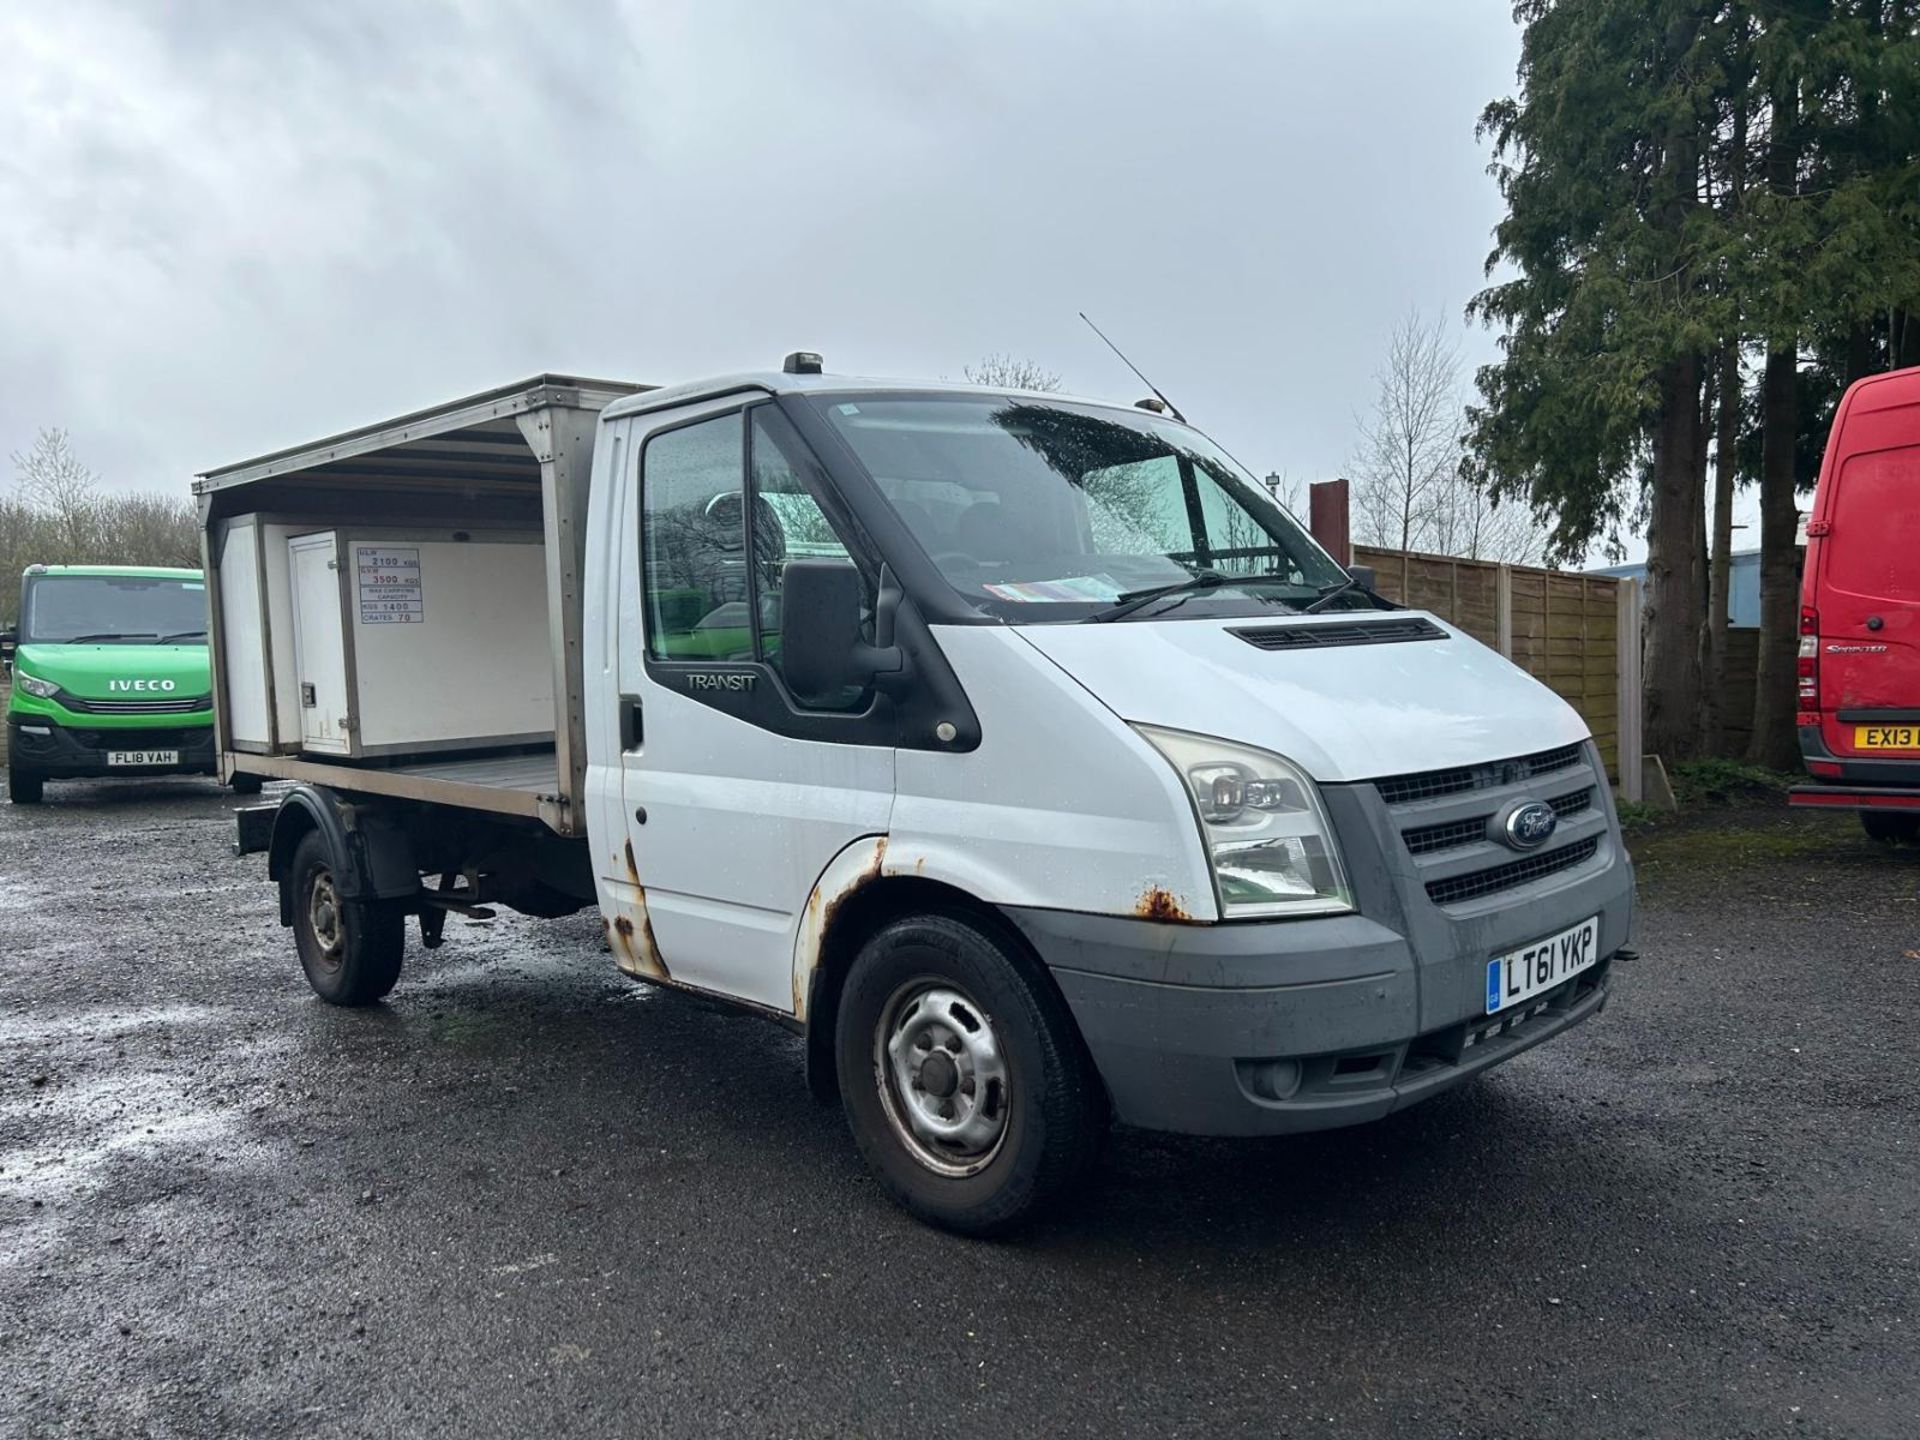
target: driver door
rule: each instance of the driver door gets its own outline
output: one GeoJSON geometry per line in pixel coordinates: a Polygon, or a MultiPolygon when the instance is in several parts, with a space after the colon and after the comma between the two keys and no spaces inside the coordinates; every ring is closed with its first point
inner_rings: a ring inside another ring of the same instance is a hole
{"type": "Polygon", "coordinates": [[[792,950],[801,914],[820,873],[846,844],[887,832],[894,790],[894,723],[874,694],[847,694],[829,705],[803,705],[787,685],[780,666],[784,567],[794,559],[856,561],[824,474],[776,407],[733,402],[638,418],[629,450],[639,490],[638,604],[620,616],[621,692],[639,698],[639,733],[622,758],[626,820],[635,873],[661,962],[672,979],[793,1014],[792,950]]]}

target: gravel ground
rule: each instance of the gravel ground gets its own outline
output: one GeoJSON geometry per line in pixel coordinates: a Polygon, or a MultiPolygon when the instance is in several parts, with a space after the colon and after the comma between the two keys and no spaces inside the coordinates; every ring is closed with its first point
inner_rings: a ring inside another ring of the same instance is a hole
{"type": "Polygon", "coordinates": [[[208,783],[53,785],[43,809],[0,807],[0,1429],[6,1435],[946,1434],[1549,1435],[1912,1435],[1920,1432],[1920,1340],[1914,1318],[1920,1202],[1914,1027],[1920,1016],[1920,857],[1871,848],[1843,818],[1733,811],[1641,841],[1644,960],[1622,967],[1609,1012],[1468,1088],[1369,1128],[1272,1143],[1219,1143],[1119,1134],[1083,1206],[1016,1243],[974,1244],[922,1229],[888,1206],[859,1164],[836,1113],[806,1098],[795,1040],[765,1023],[629,985],[600,950],[597,920],[452,922],[444,950],[413,951],[391,1004],[364,1014],[327,1009],[306,991],[258,858],[232,859],[227,797],[208,783]]]}

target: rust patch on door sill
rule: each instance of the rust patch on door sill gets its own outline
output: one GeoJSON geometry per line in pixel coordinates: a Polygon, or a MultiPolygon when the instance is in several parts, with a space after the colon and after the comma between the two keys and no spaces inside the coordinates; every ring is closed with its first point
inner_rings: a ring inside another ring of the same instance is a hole
{"type": "Polygon", "coordinates": [[[661,957],[643,901],[638,928],[630,916],[624,913],[615,917],[611,929],[616,962],[621,969],[645,978],[672,979],[661,957]]]}

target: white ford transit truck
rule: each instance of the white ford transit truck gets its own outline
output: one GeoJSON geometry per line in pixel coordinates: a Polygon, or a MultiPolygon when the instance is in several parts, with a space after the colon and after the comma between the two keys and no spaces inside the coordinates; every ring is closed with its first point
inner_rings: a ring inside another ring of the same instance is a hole
{"type": "Polygon", "coordinates": [[[836,378],[803,352],[780,370],[657,389],[550,374],[201,476],[222,776],[290,781],[274,804],[239,811],[239,851],[262,853],[311,987],[335,1005],[370,1005],[395,987],[410,926],[436,947],[447,915],[500,906],[546,918],[598,906],[614,962],[639,979],[723,998],[801,1032],[809,1084],[843,1104],[855,1140],[888,1192],[923,1219],[967,1233],[1002,1232],[1075,1186],[1112,1123],[1208,1135],[1272,1135],[1373,1120],[1450,1087],[1596,1014],[1632,922],[1633,884],[1603,765],[1581,718],[1545,687],[1447,623],[1375,598],[1204,434],[1142,408],[975,387],[836,378]]]}

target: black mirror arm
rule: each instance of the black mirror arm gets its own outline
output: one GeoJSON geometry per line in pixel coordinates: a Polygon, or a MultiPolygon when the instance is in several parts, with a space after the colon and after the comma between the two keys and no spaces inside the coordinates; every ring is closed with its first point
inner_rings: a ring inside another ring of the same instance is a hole
{"type": "Polygon", "coordinates": [[[912,669],[905,650],[896,643],[896,616],[905,596],[889,566],[883,564],[878,581],[874,615],[875,644],[858,646],[854,660],[859,669],[871,674],[874,687],[885,694],[900,694],[912,684],[912,669]]]}

